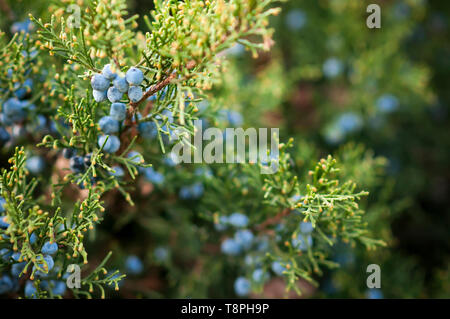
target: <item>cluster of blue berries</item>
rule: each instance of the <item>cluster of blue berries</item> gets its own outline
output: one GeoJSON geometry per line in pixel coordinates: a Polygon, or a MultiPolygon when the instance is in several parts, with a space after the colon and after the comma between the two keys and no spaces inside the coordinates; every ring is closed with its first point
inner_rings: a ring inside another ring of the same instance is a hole
{"type": "MultiPolygon", "coordinates": [[[[249,225],[249,220],[246,215],[236,212],[228,216],[221,216],[215,224],[215,228],[219,231],[223,231],[229,228],[230,226],[236,228],[235,235],[231,238],[227,238],[221,242],[221,250],[225,255],[236,256],[245,253],[245,266],[252,269],[250,280],[242,276],[237,278],[234,284],[235,293],[239,296],[247,296],[250,292],[252,283],[261,284],[270,278],[270,274],[263,269],[263,261],[265,254],[270,250],[268,238],[264,236],[255,237],[251,231],[245,228],[249,225]]],[[[300,251],[305,251],[313,245],[313,239],[311,235],[313,231],[313,225],[309,222],[301,222],[296,231],[296,235],[291,241],[292,246],[300,251]]],[[[282,276],[289,266],[282,261],[276,260],[271,263],[271,269],[276,276],[282,276]]],[[[285,229],[281,223],[275,230],[280,233],[285,229]]],[[[281,241],[281,236],[277,239],[281,241]]]]}
{"type": "Polygon", "coordinates": [[[91,79],[91,86],[93,90],[93,96],[96,102],[101,102],[107,99],[112,103],[110,109],[109,115],[101,118],[99,122],[100,128],[104,134],[98,137],[98,144],[105,152],[114,153],[120,148],[120,140],[115,134],[119,132],[121,124],[126,119],[126,105],[120,102],[126,92],[129,100],[134,103],[138,102],[143,97],[143,92],[140,86],[144,79],[144,74],[138,68],[132,67],[126,72],[125,77],[121,77],[115,73],[111,64],[106,64],[101,73],[94,74],[91,79]]]}
{"type": "Polygon", "coordinates": [[[124,103],[116,102],[111,104],[109,115],[103,117],[99,120],[99,124],[100,128],[104,134],[100,135],[98,138],[98,143],[99,147],[103,146],[103,150],[109,153],[113,153],[117,152],[120,147],[120,139],[116,135],[119,131],[121,123],[125,120],[126,116],[126,106],[124,103]]]}
{"type": "MultiPolygon", "coordinates": [[[[23,123],[27,117],[37,107],[32,103],[30,102],[28,98],[33,88],[33,81],[31,78],[27,78],[22,84],[17,82],[14,86],[14,97],[11,97],[3,102],[0,99],[0,104],[2,104],[2,111],[0,114],[0,146],[4,145],[11,139],[11,135],[16,138],[24,137],[25,130],[23,123]],[[10,132],[6,129],[10,127],[10,132]]],[[[45,125],[46,119],[41,115],[38,119],[41,125],[45,125]]]]}
{"type": "Polygon", "coordinates": [[[107,99],[112,103],[118,102],[123,99],[123,94],[127,93],[129,100],[134,103],[138,102],[142,98],[143,94],[142,88],[140,86],[144,79],[144,74],[138,68],[132,67],[126,72],[125,77],[121,77],[116,73],[115,73],[111,64],[108,64],[103,67],[102,73],[94,74],[91,79],[91,84],[93,91],[93,97],[97,102],[101,102],[107,99]],[[111,81],[113,85],[111,87],[111,81]]]}
{"type": "MultiPolygon", "coordinates": [[[[33,267],[33,275],[42,279],[40,283],[43,290],[51,291],[54,295],[62,295],[65,291],[65,283],[52,280],[49,281],[45,279],[51,276],[51,271],[55,269],[55,263],[53,258],[58,251],[58,246],[56,242],[46,241],[40,248],[40,252],[33,267]]],[[[15,252],[11,247],[0,249],[0,257],[3,262],[11,266],[10,273],[3,273],[0,277],[0,294],[10,293],[18,291],[20,287],[19,280],[23,275],[27,263],[20,252],[15,252]]],[[[25,297],[36,297],[36,293],[37,291],[32,281],[28,281],[25,285],[25,297]]],[[[3,214],[0,218],[0,228],[7,229],[10,225],[3,214]]],[[[38,237],[34,231],[29,238],[29,243],[32,245],[38,245],[38,237]]],[[[4,198],[0,197],[0,213],[5,213],[5,202],[4,198]]],[[[8,239],[7,236],[4,235],[4,239],[8,239]]]]}
{"type": "Polygon", "coordinates": [[[202,183],[201,182],[197,182],[193,184],[181,187],[179,192],[179,196],[181,199],[188,200],[197,199],[201,197],[203,195],[204,191],[204,187],[202,183]]]}
{"type": "MultiPolygon", "coordinates": [[[[24,64],[25,71],[23,72],[24,80],[21,82],[13,79],[14,72],[13,68],[9,68],[6,75],[7,78],[14,83],[12,90],[4,89],[0,89],[0,93],[4,96],[9,98],[5,100],[0,99],[1,110],[0,115],[0,148],[10,142],[14,144],[14,141],[25,137],[28,132],[35,134],[39,132],[43,134],[52,133],[57,133],[55,122],[49,120],[42,114],[37,114],[36,110],[36,106],[32,101],[32,94],[36,89],[36,82],[44,82],[46,75],[46,70],[42,71],[39,76],[33,76],[33,66],[35,63],[38,52],[34,49],[28,50],[23,49],[21,53],[25,59],[24,64]]],[[[27,21],[14,23],[11,28],[12,32],[18,32],[22,31],[27,32],[30,30],[31,23],[28,19],[27,21]]]]}
{"type": "Polygon", "coordinates": [[[161,173],[157,171],[152,167],[146,167],[143,171],[144,176],[147,180],[153,184],[160,185],[164,182],[164,175],[161,173]]]}
{"type": "MultiPolygon", "coordinates": [[[[85,172],[87,168],[91,165],[91,159],[92,155],[93,154],[89,153],[83,156],[79,155],[77,155],[77,150],[72,148],[67,148],[63,149],[62,154],[64,158],[69,159],[69,166],[72,172],[76,174],[83,173],[85,172]]],[[[79,187],[83,188],[84,186],[80,183],[79,187]]],[[[95,182],[95,178],[90,181],[95,182]]]]}
{"type": "Polygon", "coordinates": [[[293,247],[301,251],[305,251],[313,245],[313,240],[311,234],[313,230],[313,225],[309,222],[301,222],[299,226],[299,231],[296,237],[292,238],[291,243],[293,247]]]}
{"type": "Polygon", "coordinates": [[[218,223],[215,226],[217,230],[222,231],[226,229],[230,226],[237,228],[234,237],[225,239],[221,245],[221,249],[224,254],[235,256],[245,251],[249,250],[252,245],[254,237],[253,233],[249,230],[245,228],[250,224],[247,216],[237,212],[235,212],[228,216],[221,216],[218,223]]]}
{"type": "MultiPolygon", "coordinates": [[[[14,83],[13,97],[11,97],[5,101],[0,100],[0,104],[2,105],[2,111],[0,114],[0,146],[4,145],[11,139],[11,135],[16,138],[24,137],[25,129],[22,124],[25,120],[31,111],[35,110],[36,106],[28,100],[29,98],[34,86],[34,82],[31,76],[31,67],[38,53],[35,49],[29,52],[24,49],[21,53],[23,57],[28,58],[28,60],[24,74],[26,77],[22,84],[18,82],[14,83]],[[5,128],[11,127],[10,132],[5,128]]],[[[28,19],[22,21],[14,22],[11,26],[11,33],[28,33],[32,30],[33,26],[32,22],[28,19]]],[[[44,126],[46,121],[45,117],[41,115],[37,117],[40,125],[44,126]]],[[[12,78],[13,74],[13,69],[8,69],[7,74],[7,78],[12,78]]]]}
{"type": "Polygon", "coordinates": [[[13,23],[10,28],[11,33],[21,33],[19,32],[29,33],[33,28],[34,27],[33,24],[30,19],[26,19],[23,21],[18,21],[13,23]]]}

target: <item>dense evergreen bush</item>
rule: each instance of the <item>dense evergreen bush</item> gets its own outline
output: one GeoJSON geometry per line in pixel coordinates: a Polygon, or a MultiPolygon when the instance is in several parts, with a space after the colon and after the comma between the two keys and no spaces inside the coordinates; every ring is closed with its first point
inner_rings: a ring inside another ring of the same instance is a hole
{"type": "Polygon", "coordinates": [[[436,3],[416,0],[382,2],[382,29],[366,28],[367,1],[156,0],[152,2],[116,0],[0,1],[0,135],[2,168],[0,178],[0,296],[13,298],[98,297],[287,297],[449,297],[448,195],[448,93],[444,84],[448,71],[448,43],[439,40],[447,35],[447,18],[436,3]],[[192,137],[198,133],[197,120],[205,128],[278,128],[279,153],[254,163],[179,163],[172,150],[176,145],[193,146],[192,137]],[[368,264],[381,265],[382,289],[369,289],[366,284],[368,264]],[[81,282],[79,288],[66,286],[80,266],[81,282]],[[262,174],[262,170],[276,166],[274,174],[262,174]]]}

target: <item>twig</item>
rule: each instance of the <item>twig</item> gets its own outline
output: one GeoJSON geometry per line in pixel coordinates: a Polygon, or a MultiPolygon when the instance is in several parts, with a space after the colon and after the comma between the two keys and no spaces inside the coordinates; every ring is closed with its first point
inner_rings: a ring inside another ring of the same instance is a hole
{"type": "MultiPolygon", "coordinates": [[[[138,106],[141,103],[157,92],[161,90],[172,82],[176,78],[177,74],[176,72],[172,72],[170,75],[160,82],[150,87],[145,93],[139,101],[130,103],[130,107],[127,111],[125,122],[125,126],[121,134],[120,139],[122,141],[121,146],[117,153],[120,154],[127,146],[130,141],[137,135],[136,122],[132,120],[138,106]],[[132,129],[131,134],[128,134],[128,130],[131,128],[132,129]]],[[[192,60],[186,64],[186,69],[190,70],[194,68],[196,64],[196,62],[192,60]]]]}
{"type": "Polygon", "coordinates": [[[291,211],[291,209],[289,208],[287,208],[285,209],[273,217],[266,220],[262,223],[256,226],[255,229],[259,231],[263,231],[270,225],[276,224],[284,217],[288,215],[291,211]]]}

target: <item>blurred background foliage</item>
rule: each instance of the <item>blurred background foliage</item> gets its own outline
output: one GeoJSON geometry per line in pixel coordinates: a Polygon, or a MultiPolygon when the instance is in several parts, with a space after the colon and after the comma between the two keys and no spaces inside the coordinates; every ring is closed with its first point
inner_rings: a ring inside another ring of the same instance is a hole
{"type": "MultiPolygon", "coordinates": [[[[449,43],[448,22],[449,4],[441,1],[377,1],[381,8],[382,29],[365,28],[365,9],[371,1],[289,1],[284,4],[282,14],[273,21],[275,28],[275,45],[270,53],[252,61],[246,53],[239,51],[227,74],[225,83],[232,83],[237,73],[241,80],[239,85],[224,85],[220,92],[226,94],[225,102],[241,111],[252,121],[281,127],[284,135],[294,136],[296,140],[315,145],[320,154],[334,153],[345,163],[346,171],[362,185],[369,187],[370,195],[365,202],[369,223],[390,246],[373,252],[345,247],[336,249],[336,261],[341,262],[341,268],[331,272],[323,279],[321,287],[313,296],[330,297],[378,297],[365,290],[364,266],[373,263],[380,264],[382,272],[382,296],[389,298],[422,297],[449,297],[449,154],[448,86],[446,79],[449,75],[449,43]],[[377,156],[375,165],[366,162],[374,160],[373,155],[377,156]]],[[[301,159],[306,146],[300,142],[296,147],[301,159]]]]}
{"type": "MultiPolygon", "coordinates": [[[[295,137],[294,157],[299,167],[307,167],[329,153],[335,155],[343,166],[344,177],[354,180],[371,194],[360,202],[375,237],[384,239],[389,246],[370,252],[359,246],[351,247],[343,243],[334,248],[334,260],[342,266],[324,273],[318,288],[304,287],[304,297],[343,298],[450,298],[450,210],[449,168],[450,154],[449,117],[450,93],[448,79],[450,75],[449,2],[436,0],[401,0],[367,1],[339,0],[293,0],[282,3],[282,13],[271,20],[275,29],[274,44],[270,53],[262,53],[255,59],[238,45],[224,53],[230,58],[222,80],[210,92],[210,101],[215,107],[233,110],[242,114],[245,127],[280,127],[280,137],[295,137]],[[380,264],[382,271],[382,291],[368,291],[366,285],[366,266],[371,263],[380,264]],[[381,29],[369,29],[365,26],[367,5],[373,2],[381,6],[381,29]]],[[[167,166],[155,153],[155,167],[163,167],[165,181],[162,187],[141,181],[133,198],[137,206],[130,207],[123,198],[113,193],[105,200],[108,213],[88,249],[92,263],[96,264],[96,251],[114,250],[113,266],[126,273],[128,255],[138,255],[143,262],[144,270],[138,275],[129,274],[116,297],[228,297],[234,295],[233,284],[242,263],[221,254],[219,244],[211,244],[219,235],[211,231],[214,226],[208,218],[202,218],[202,201],[178,200],[175,190],[199,178],[209,187],[207,174],[200,174],[192,167],[183,168],[167,166]]],[[[47,1],[19,1],[9,2],[14,12],[23,13],[23,17],[13,17],[18,21],[25,19],[28,11],[47,20],[47,1]]],[[[284,285],[273,278],[254,296],[285,297],[284,285]]],[[[152,7],[152,1],[129,0],[130,15],[147,13],[152,7]]],[[[8,30],[13,19],[3,15],[0,25],[1,30],[8,30]]],[[[220,205],[232,205],[225,199],[220,205]]],[[[9,157],[3,153],[2,164],[9,157]]]]}

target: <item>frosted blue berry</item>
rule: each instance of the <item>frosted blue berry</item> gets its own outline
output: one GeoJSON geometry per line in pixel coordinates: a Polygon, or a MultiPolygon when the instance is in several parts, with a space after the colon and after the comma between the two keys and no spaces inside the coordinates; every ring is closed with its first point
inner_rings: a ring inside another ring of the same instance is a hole
{"type": "Polygon", "coordinates": [[[63,281],[51,281],[50,286],[52,287],[52,291],[53,295],[58,295],[62,296],[65,294],[66,290],[66,283],[63,281]]]}
{"type": "Polygon", "coordinates": [[[271,267],[272,271],[276,274],[280,276],[284,274],[283,273],[286,269],[280,262],[276,261],[274,261],[273,263],[272,261],[271,267]]]}
{"type": "Polygon", "coordinates": [[[344,251],[337,253],[332,259],[341,265],[342,265],[346,266],[351,264],[354,263],[355,259],[355,255],[350,251],[344,251]]]}
{"type": "Polygon", "coordinates": [[[294,31],[300,30],[306,23],[306,16],[304,12],[300,10],[296,9],[297,10],[292,10],[287,14],[286,19],[286,23],[289,28],[294,31]]]}
{"type": "Polygon", "coordinates": [[[72,156],[74,157],[70,158],[69,165],[71,170],[75,173],[83,173],[86,167],[84,162],[84,158],[80,156],[72,156]]]}
{"type": "Polygon", "coordinates": [[[234,212],[236,213],[231,214],[228,219],[228,223],[236,227],[245,227],[247,226],[249,221],[247,216],[240,213],[234,212]]]}
{"type": "MultiPolygon", "coordinates": [[[[172,123],[173,123],[174,119],[172,110],[166,109],[165,110],[161,112],[162,113],[157,115],[154,117],[162,122],[166,120],[167,117],[167,122],[172,123]]],[[[164,124],[164,129],[167,130],[166,126],[164,124]]]]}
{"type": "Polygon", "coordinates": [[[0,277],[0,295],[3,294],[10,292],[13,288],[14,287],[12,279],[8,276],[6,275],[4,275],[0,277]]]}
{"type": "Polygon", "coordinates": [[[131,160],[131,162],[137,165],[138,164],[144,163],[144,159],[142,155],[139,152],[133,151],[127,155],[127,158],[131,160]]]}
{"type": "Polygon", "coordinates": [[[226,216],[220,216],[219,219],[218,223],[215,223],[214,225],[215,229],[219,231],[223,231],[227,229],[228,217],[226,216]]]}
{"type": "Polygon", "coordinates": [[[125,93],[127,92],[129,88],[129,84],[128,83],[124,77],[116,77],[116,78],[113,82],[114,87],[116,87],[121,93],[125,93]]]}
{"type": "Polygon", "coordinates": [[[242,251],[242,247],[239,244],[235,239],[228,238],[224,240],[221,245],[221,250],[224,254],[231,255],[237,255],[242,251]]]}
{"type": "MultiPolygon", "coordinates": [[[[118,279],[121,275],[119,271],[117,270],[113,270],[112,273],[116,273],[111,277],[112,281],[114,279],[118,279]]],[[[122,278],[117,281],[119,287],[121,287],[123,283],[124,279],[125,278],[122,278]]],[[[111,282],[109,285],[109,286],[114,287],[115,285],[115,284],[111,282]]]]}
{"type": "Polygon", "coordinates": [[[139,134],[145,138],[149,138],[150,139],[156,137],[157,133],[157,128],[155,123],[147,121],[148,122],[143,122],[139,123],[138,128],[139,134]]]}
{"type": "Polygon", "coordinates": [[[26,19],[23,21],[15,22],[11,25],[10,29],[11,33],[16,33],[23,32],[27,33],[32,30],[33,26],[33,25],[31,21],[32,20],[26,19]]]}
{"type": "Polygon", "coordinates": [[[362,118],[358,115],[354,113],[350,112],[345,113],[341,114],[337,120],[337,124],[340,129],[345,133],[350,133],[358,130],[362,127],[363,123],[363,122],[362,118]]]}
{"type": "Polygon", "coordinates": [[[103,149],[104,151],[109,153],[113,153],[117,152],[120,147],[120,141],[118,137],[113,135],[100,135],[98,139],[98,144],[100,148],[104,145],[103,149]]]}
{"type": "Polygon", "coordinates": [[[384,94],[386,95],[381,96],[376,102],[377,107],[380,112],[385,113],[390,113],[396,110],[397,110],[399,103],[397,98],[393,95],[389,94],[384,94]]]}
{"type": "Polygon", "coordinates": [[[16,252],[12,254],[11,258],[15,261],[21,261],[22,256],[20,252],[16,252]]]}
{"type": "Polygon", "coordinates": [[[137,86],[141,84],[144,78],[142,71],[137,68],[133,67],[131,67],[126,73],[126,78],[127,82],[131,85],[137,86]]]}
{"type": "Polygon", "coordinates": [[[238,277],[235,282],[234,284],[234,288],[235,292],[238,296],[245,296],[249,294],[251,287],[250,281],[243,277],[238,277]]]}
{"type": "Polygon", "coordinates": [[[159,185],[163,183],[164,181],[164,175],[154,170],[153,167],[148,167],[144,169],[144,175],[147,180],[152,183],[155,184],[159,185]]]}
{"type": "Polygon", "coordinates": [[[93,90],[93,96],[95,101],[99,103],[105,101],[107,98],[107,92],[106,90],[104,91],[93,90]]]}
{"type": "Polygon", "coordinates": [[[55,254],[58,250],[58,246],[56,242],[52,243],[50,241],[46,241],[48,242],[45,242],[41,250],[42,254],[51,255],[55,254]]]}
{"type": "Polygon", "coordinates": [[[136,255],[132,255],[128,257],[127,258],[125,262],[125,267],[127,272],[134,275],[138,275],[141,274],[144,268],[144,266],[142,262],[139,257],[135,256],[136,255]]]}
{"type": "Polygon", "coordinates": [[[49,255],[45,255],[42,257],[43,256],[38,256],[36,259],[38,264],[40,268],[43,268],[47,272],[53,269],[54,265],[54,261],[52,257],[49,255]]]}
{"type": "Polygon", "coordinates": [[[0,228],[5,229],[7,229],[8,228],[10,224],[6,222],[6,216],[0,216],[0,228]]]}
{"type": "Polygon", "coordinates": [[[198,198],[202,196],[204,191],[204,187],[202,183],[198,182],[191,186],[191,193],[193,198],[198,198]]]}
{"type": "Polygon", "coordinates": [[[382,292],[381,289],[373,288],[372,289],[368,289],[366,292],[366,295],[367,299],[383,299],[384,297],[382,292]]]}
{"type": "Polygon", "coordinates": [[[268,251],[269,247],[269,241],[267,237],[263,237],[259,242],[257,248],[258,251],[264,252],[268,251]]]}
{"type": "Polygon", "coordinates": [[[112,103],[118,102],[122,99],[123,95],[116,87],[112,86],[108,89],[107,94],[108,100],[112,103]]]}
{"type": "Polygon", "coordinates": [[[311,222],[301,222],[300,225],[300,231],[304,234],[308,234],[312,232],[314,228],[313,227],[311,222]]]}
{"type": "Polygon", "coordinates": [[[117,74],[113,72],[111,65],[112,64],[106,64],[103,69],[102,71],[102,75],[107,79],[111,81],[115,79],[117,75],[117,74]]]}
{"type": "Polygon", "coordinates": [[[26,297],[29,298],[37,298],[37,290],[34,285],[32,281],[27,281],[25,285],[25,288],[24,292],[26,297]]]}
{"type": "Polygon", "coordinates": [[[106,91],[108,88],[110,84],[110,81],[105,77],[101,74],[94,74],[91,79],[91,86],[94,90],[101,91],[106,91]]]}
{"type": "Polygon", "coordinates": [[[0,120],[1,124],[5,126],[9,126],[13,124],[11,119],[5,114],[4,113],[0,113],[0,120]]]}
{"type": "Polygon", "coordinates": [[[172,167],[176,166],[180,161],[179,162],[178,157],[174,152],[170,152],[163,160],[165,165],[172,167]]]}
{"type": "Polygon", "coordinates": [[[86,166],[87,167],[89,167],[92,163],[91,161],[92,157],[92,153],[89,153],[85,155],[83,159],[86,166]]]}
{"type": "Polygon", "coordinates": [[[62,154],[64,158],[69,159],[76,155],[76,149],[70,148],[65,148],[64,150],[63,148],[62,154]]]}
{"type": "Polygon", "coordinates": [[[36,243],[38,238],[36,234],[33,232],[30,236],[29,240],[30,244],[34,244],[36,243]]]}
{"type": "Polygon", "coordinates": [[[252,277],[253,281],[257,282],[261,282],[266,280],[268,278],[268,274],[264,272],[264,270],[260,268],[253,270],[252,277]]]}
{"type": "Polygon", "coordinates": [[[180,198],[185,199],[190,199],[191,197],[190,188],[185,186],[180,189],[179,194],[180,198]]]}
{"type": "Polygon", "coordinates": [[[22,87],[17,83],[15,84],[18,84],[14,86],[16,90],[15,91],[14,93],[17,98],[21,100],[25,98],[25,97],[29,91],[27,88],[23,87],[22,87]]]}
{"type": "Polygon", "coordinates": [[[131,102],[135,103],[139,101],[142,98],[143,94],[142,88],[138,86],[131,86],[128,91],[128,96],[131,102]]]}
{"type": "Polygon", "coordinates": [[[112,116],[103,116],[99,121],[99,125],[101,130],[106,134],[110,134],[117,133],[119,130],[119,122],[111,117],[112,116]]]}
{"type": "Polygon", "coordinates": [[[245,249],[249,249],[251,246],[254,236],[252,232],[249,230],[245,229],[243,230],[239,230],[236,232],[234,237],[236,242],[242,247],[245,249]]]}
{"type": "Polygon", "coordinates": [[[327,126],[324,131],[324,137],[327,143],[333,145],[339,144],[340,143],[344,140],[345,136],[345,134],[339,126],[334,123],[334,124],[327,126]]]}
{"type": "Polygon", "coordinates": [[[16,263],[12,265],[11,269],[11,273],[15,278],[19,278],[23,271],[27,263],[28,262],[19,262],[21,263],[16,263]]]}
{"type": "Polygon", "coordinates": [[[8,262],[13,253],[12,251],[6,248],[2,248],[1,250],[0,248],[0,257],[3,261],[8,262]]]}
{"type": "Polygon", "coordinates": [[[343,69],[343,65],[341,61],[338,59],[333,57],[326,60],[323,65],[323,71],[324,75],[328,78],[333,78],[337,76],[341,73],[343,69]]]}
{"type": "Polygon", "coordinates": [[[199,182],[189,186],[185,186],[181,187],[179,194],[180,198],[185,199],[196,199],[202,196],[204,191],[204,188],[202,183],[199,182]]]}
{"type": "Polygon", "coordinates": [[[297,250],[305,251],[310,247],[312,246],[312,239],[311,235],[306,236],[306,239],[303,234],[298,234],[297,237],[293,238],[291,241],[293,247],[299,249],[297,250]]]}
{"type": "Polygon", "coordinates": [[[26,168],[33,174],[37,174],[41,173],[44,169],[45,167],[45,163],[44,159],[40,156],[33,156],[26,159],[26,168]]]}
{"type": "Polygon", "coordinates": [[[46,280],[42,280],[40,283],[40,287],[42,290],[46,290],[49,291],[50,289],[50,281],[46,280]]]}
{"type": "Polygon", "coordinates": [[[122,103],[113,103],[110,108],[110,116],[114,119],[120,122],[126,119],[126,105],[122,103]]]}
{"type": "Polygon", "coordinates": [[[3,112],[6,118],[6,120],[9,120],[15,123],[22,121],[25,117],[25,113],[24,109],[25,103],[20,101],[16,98],[9,98],[3,105],[3,112]]]}
{"type": "Polygon", "coordinates": [[[123,178],[121,177],[125,176],[125,171],[121,168],[123,167],[118,166],[114,166],[111,168],[115,171],[113,172],[109,172],[109,174],[118,178],[123,178]]]}

